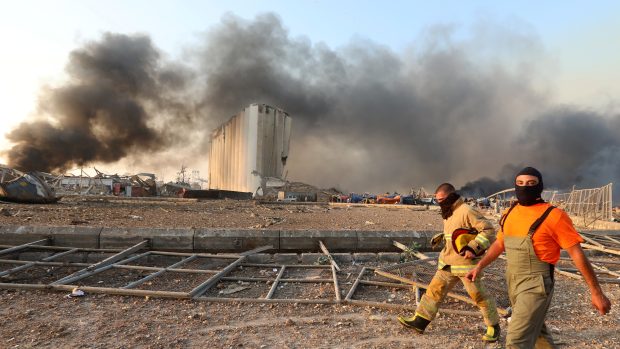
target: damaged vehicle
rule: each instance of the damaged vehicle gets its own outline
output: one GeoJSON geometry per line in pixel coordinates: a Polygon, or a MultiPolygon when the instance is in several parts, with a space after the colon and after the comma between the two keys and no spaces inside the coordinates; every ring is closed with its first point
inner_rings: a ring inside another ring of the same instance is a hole
{"type": "Polygon", "coordinates": [[[57,197],[54,191],[45,181],[42,177],[43,173],[33,172],[23,173],[17,170],[6,167],[0,167],[0,200],[9,202],[41,204],[54,203],[58,201],[61,197],[57,197]]]}

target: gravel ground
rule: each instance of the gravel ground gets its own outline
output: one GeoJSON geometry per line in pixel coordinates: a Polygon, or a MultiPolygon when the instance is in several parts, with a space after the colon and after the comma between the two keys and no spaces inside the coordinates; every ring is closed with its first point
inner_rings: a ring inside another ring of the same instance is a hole
{"type": "MultiPolygon", "coordinates": [[[[484,344],[478,339],[483,330],[480,319],[464,316],[440,315],[422,336],[400,326],[395,319],[399,312],[366,307],[330,305],[211,303],[196,301],[98,295],[87,295],[82,298],[64,298],[65,294],[56,292],[0,290],[0,348],[270,348],[401,348],[405,347],[426,348],[485,348],[484,344]]],[[[583,283],[559,276],[555,295],[547,321],[556,339],[566,348],[620,348],[620,316],[617,308],[606,316],[596,315],[589,303],[587,289],[583,283]]],[[[605,285],[605,290],[616,307],[620,298],[620,290],[617,285],[605,285]]],[[[502,343],[485,347],[502,348],[502,343]]]]}
{"type": "MultiPolygon", "coordinates": [[[[479,338],[483,330],[480,318],[450,315],[439,316],[422,336],[400,326],[395,319],[399,312],[347,305],[212,303],[197,301],[114,296],[89,294],[81,298],[67,298],[60,292],[0,290],[0,348],[317,348],[485,348],[479,338]]],[[[427,230],[441,230],[441,220],[435,209],[413,208],[310,205],[277,205],[243,201],[120,200],[93,198],[66,198],[54,205],[24,205],[0,203],[0,225],[78,225],[116,227],[196,227],[284,229],[427,230]]],[[[606,316],[599,316],[590,305],[589,294],[585,283],[558,275],[555,295],[547,321],[556,339],[566,348],[620,348],[620,285],[605,284],[604,289],[613,303],[612,312],[606,316]]],[[[358,294],[360,299],[382,301],[411,302],[412,294],[407,290],[365,286],[358,294]]],[[[333,297],[333,289],[323,285],[307,285],[305,288],[278,289],[278,294],[325,298],[333,297]]],[[[339,276],[341,289],[346,294],[361,265],[347,267],[339,276]]],[[[119,273],[109,277],[122,285],[132,273],[119,273]]],[[[263,296],[268,287],[262,287],[248,297],[263,296]]],[[[486,347],[501,348],[502,342],[486,347]]],[[[143,288],[157,287],[154,282],[143,288]]]]}
{"type": "Polygon", "coordinates": [[[128,200],[71,197],[63,198],[58,204],[40,205],[0,203],[0,225],[53,225],[57,226],[76,225],[114,227],[136,227],[221,228],[278,229],[331,229],[382,230],[440,230],[442,223],[441,218],[435,208],[427,209],[423,206],[400,208],[396,207],[330,206],[326,204],[261,204],[254,201],[212,200],[206,201],[162,200],[128,200]]]}

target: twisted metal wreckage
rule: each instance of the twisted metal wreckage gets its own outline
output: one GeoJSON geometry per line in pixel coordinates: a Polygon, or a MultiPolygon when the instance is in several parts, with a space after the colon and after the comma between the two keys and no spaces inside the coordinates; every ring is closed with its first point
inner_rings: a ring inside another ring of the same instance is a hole
{"type": "MultiPolygon", "coordinates": [[[[124,250],[96,249],[54,246],[51,237],[16,246],[0,245],[0,289],[75,291],[113,295],[159,297],[214,302],[288,303],[311,304],[344,304],[413,311],[422,290],[426,289],[436,269],[437,261],[436,255],[426,254],[411,250],[402,244],[394,242],[406,255],[419,259],[384,267],[347,265],[347,271],[340,267],[323,243],[319,243],[326,264],[285,264],[251,263],[247,259],[255,254],[271,250],[272,246],[263,246],[238,254],[215,254],[168,252],[149,249],[150,240],[144,240],[124,250]],[[343,289],[344,284],[351,285],[348,290],[343,289]],[[360,270],[355,278],[353,270],[360,270]]],[[[584,248],[597,251],[602,257],[591,260],[601,282],[620,285],[620,238],[598,233],[584,233],[584,248]]],[[[503,272],[504,264],[501,258],[486,271],[485,277],[488,290],[496,297],[499,313],[508,316],[510,312],[503,272]]],[[[461,285],[448,294],[449,300],[442,305],[441,312],[469,316],[480,316],[461,285]]],[[[558,273],[574,279],[582,279],[568,258],[562,258],[556,269],[558,273]]]]}
{"type": "Polygon", "coordinates": [[[24,172],[15,169],[0,165],[0,200],[9,202],[43,204],[58,202],[65,195],[109,194],[131,196],[154,196],[158,194],[154,174],[144,173],[133,175],[110,175],[100,172],[95,167],[96,175],[92,177],[82,171],[80,176],[70,175],[57,175],[38,171],[24,172]]]}

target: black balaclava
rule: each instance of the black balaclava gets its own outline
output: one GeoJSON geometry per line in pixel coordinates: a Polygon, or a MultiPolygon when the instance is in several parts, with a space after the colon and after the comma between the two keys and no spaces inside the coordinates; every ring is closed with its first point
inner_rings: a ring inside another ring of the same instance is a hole
{"type": "Polygon", "coordinates": [[[521,175],[529,175],[537,177],[539,181],[538,185],[532,186],[519,186],[515,184],[515,193],[519,203],[523,206],[530,206],[535,204],[544,202],[541,196],[543,189],[543,181],[541,173],[536,169],[532,167],[524,167],[515,177],[515,178],[521,175]]]}
{"type": "Polygon", "coordinates": [[[451,192],[439,205],[441,210],[441,215],[443,219],[447,219],[453,214],[452,207],[455,202],[460,198],[460,195],[455,192],[451,192]]]}

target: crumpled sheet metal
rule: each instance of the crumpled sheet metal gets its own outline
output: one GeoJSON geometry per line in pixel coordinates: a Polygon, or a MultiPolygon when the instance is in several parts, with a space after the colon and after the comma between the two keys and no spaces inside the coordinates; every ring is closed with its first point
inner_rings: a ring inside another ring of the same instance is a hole
{"type": "Polygon", "coordinates": [[[56,196],[53,190],[49,186],[49,185],[33,173],[27,173],[15,179],[0,184],[0,200],[21,203],[56,203],[60,198],[56,196]]]}

